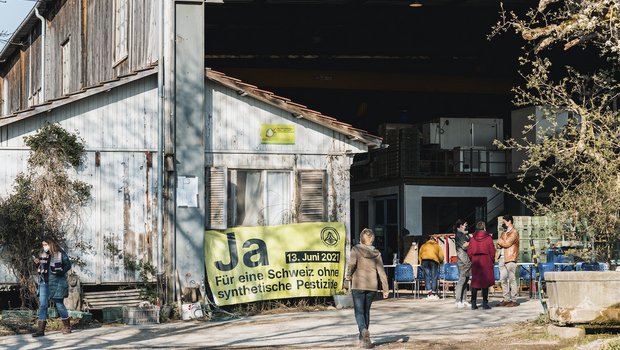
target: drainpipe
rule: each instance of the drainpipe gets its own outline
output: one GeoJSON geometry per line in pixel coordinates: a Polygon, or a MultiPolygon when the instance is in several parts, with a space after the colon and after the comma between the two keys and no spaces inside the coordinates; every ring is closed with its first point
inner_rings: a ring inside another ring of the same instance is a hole
{"type": "Polygon", "coordinates": [[[43,103],[46,101],[45,94],[45,48],[46,26],[46,22],[45,18],[41,16],[35,4],[35,9],[34,7],[36,17],[42,22],[41,31],[41,87],[40,98],[39,103],[43,103]]]}
{"type": "Polygon", "coordinates": [[[29,64],[28,71],[29,69],[28,76],[28,107],[32,106],[33,102],[32,83],[32,31],[30,31],[29,34],[29,64]]]}
{"type": "Polygon", "coordinates": [[[157,231],[158,253],[158,273],[163,276],[164,270],[163,247],[163,197],[164,151],[164,104],[165,100],[164,83],[164,21],[164,0],[159,0],[159,11],[158,15],[159,19],[159,33],[158,44],[159,48],[158,61],[158,154],[157,191],[157,231]]]}

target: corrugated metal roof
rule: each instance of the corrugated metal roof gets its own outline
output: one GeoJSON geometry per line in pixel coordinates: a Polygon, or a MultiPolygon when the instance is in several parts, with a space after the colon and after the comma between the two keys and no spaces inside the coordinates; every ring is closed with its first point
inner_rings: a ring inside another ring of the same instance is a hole
{"type": "Polygon", "coordinates": [[[206,77],[210,80],[232,89],[241,95],[247,95],[264,102],[289,112],[296,118],[302,118],[323,126],[343,134],[349,138],[363,143],[370,148],[377,148],[381,146],[382,138],[370,134],[363,130],[355,128],[352,125],[340,122],[336,119],[322,114],[303,105],[292,102],[291,100],[274,94],[274,93],[260,89],[253,85],[247,84],[236,78],[230,77],[221,72],[206,68],[206,77]]]}

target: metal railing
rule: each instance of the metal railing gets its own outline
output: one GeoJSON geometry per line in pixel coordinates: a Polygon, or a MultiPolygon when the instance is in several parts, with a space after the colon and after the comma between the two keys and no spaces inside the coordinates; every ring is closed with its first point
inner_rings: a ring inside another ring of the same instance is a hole
{"type": "Polygon", "coordinates": [[[429,177],[478,176],[486,177],[493,176],[504,176],[510,172],[510,163],[509,152],[501,150],[491,150],[472,148],[456,148],[452,150],[428,149],[408,149],[389,148],[373,150],[367,154],[367,159],[362,162],[354,162],[351,170],[354,182],[359,181],[363,182],[381,179],[390,179],[408,177],[429,177]]]}

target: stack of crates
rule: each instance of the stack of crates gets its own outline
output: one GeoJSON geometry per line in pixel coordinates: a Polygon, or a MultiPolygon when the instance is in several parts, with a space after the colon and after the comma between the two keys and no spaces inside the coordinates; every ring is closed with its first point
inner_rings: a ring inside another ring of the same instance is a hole
{"type": "MultiPolygon", "coordinates": [[[[550,217],[544,216],[513,216],[513,223],[520,235],[519,262],[532,262],[532,251],[530,241],[531,240],[540,261],[545,261],[545,255],[549,240],[553,242],[557,241],[559,236],[557,224],[550,217]]],[[[498,216],[498,231],[501,233],[502,218],[498,216]]]]}
{"type": "Polygon", "coordinates": [[[399,148],[401,176],[413,176],[419,174],[420,166],[420,142],[421,136],[418,130],[414,127],[410,128],[401,129],[400,132],[399,148]]]}

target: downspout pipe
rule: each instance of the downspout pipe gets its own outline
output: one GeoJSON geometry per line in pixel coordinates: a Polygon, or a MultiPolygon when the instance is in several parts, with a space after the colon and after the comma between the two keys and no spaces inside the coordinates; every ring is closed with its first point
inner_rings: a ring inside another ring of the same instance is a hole
{"type": "Polygon", "coordinates": [[[157,234],[158,260],[157,264],[158,268],[158,274],[163,275],[164,271],[163,228],[163,209],[164,205],[163,200],[164,159],[164,108],[165,104],[164,79],[164,0],[159,0],[159,11],[158,16],[159,20],[158,55],[158,141],[158,160],[157,183],[157,234]]]}
{"type": "Polygon", "coordinates": [[[32,31],[30,31],[29,34],[29,44],[28,49],[29,53],[28,72],[28,107],[30,107],[33,103],[32,81],[32,31]]]}
{"type": "Polygon", "coordinates": [[[41,31],[41,79],[40,77],[41,83],[41,89],[39,103],[42,103],[46,101],[45,94],[45,86],[46,88],[45,79],[45,60],[46,26],[46,19],[39,13],[38,9],[35,4],[34,8],[36,17],[42,22],[41,31]]]}

